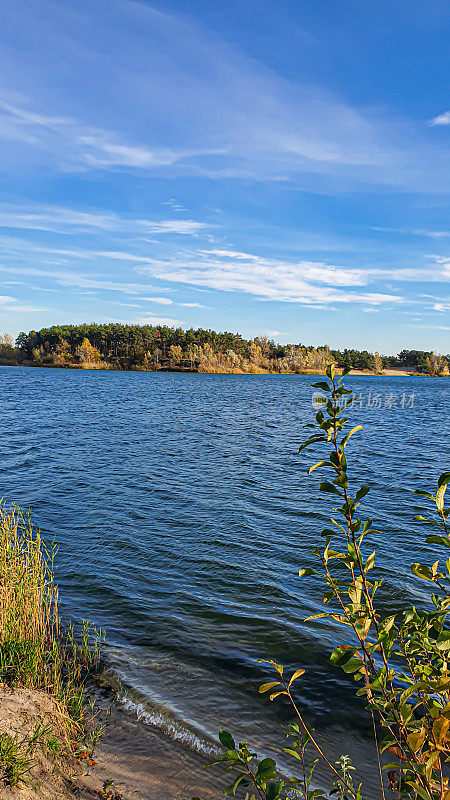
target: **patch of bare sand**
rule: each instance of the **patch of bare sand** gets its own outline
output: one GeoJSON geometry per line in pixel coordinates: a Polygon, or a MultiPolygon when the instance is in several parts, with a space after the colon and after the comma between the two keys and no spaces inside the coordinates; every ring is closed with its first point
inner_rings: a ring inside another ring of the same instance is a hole
{"type": "MultiPolygon", "coordinates": [[[[71,781],[71,775],[76,769],[76,760],[67,754],[68,750],[67,731],[62,710],[54,699],[46,694],[26,689],[11,689],[0,687],[0,734],[8,734],[18,740],[27,742],[39,723],[44,726],[51,725],[52,733],[60,743],[62,755],[53,755],[44,744],[38,743],[30,754],[34,766],[24,775],[24,782],[18,787],[6,786],[4,781],[0,781],[0,800],[37,800],[72,800],[74,796],[71,781]]],[[[49,734],[44,733],[40,738],[44,741],[49,734]]]]}
{"type": "Polygon", "coordinates": [[[62,712],[56,701],[49,695],[32,690],[0,688],[0,735],[5,733],[26,741],[39,724],[52,726],[52,732],[60,742],[60,751],[58,755],[49,752],[45,746],[37,745],[32,754],[34,764],[19,787],[7,786],[0,778],[0,800],[91,800],[97,798],[128,800],[188,800],[194,795],[206,800],[218,800],[223,797],[224,776],[213,769],[204,770],[210,758],[194,752],[155,729],[138,722],[135,718],[113,705],[106,731],[96,749],[92,759],[77,760],[71,754],[62,712]]]}
{"type": "MultiPolygon", "coordinates": [[[[364,370],[352,369],[348,376],[362,376],[369,375],[375,377],[385,376],[394,377],[407,377],[415,375],[412,371],[408,371],[397,369],[393,369],[385,368],[382,373],[376,373],[372,371],[368,370],[364,370]]],[[[337,370],[338,375],[342,370],[337,370]]]]}
{"type": "Polygon", "coordinates": [[[98,783],[109,779],[114,781],[114,788],[124,800],[190,800],[194,795],[204,800],[223,800],[223,790],[230,781],[230,775],[216,768],[204,769],[213,757],[195,752],[186,746],[164,734],[159,730],[143,723],[114,704],[108,726],[96,749],[94,756],[96,764],[90,768],[88,777],[98,783]]]}

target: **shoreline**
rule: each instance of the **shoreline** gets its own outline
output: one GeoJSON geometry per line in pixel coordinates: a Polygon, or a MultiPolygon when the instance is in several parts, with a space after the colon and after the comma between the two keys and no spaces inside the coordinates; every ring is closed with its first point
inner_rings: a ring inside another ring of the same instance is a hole
{"type": "Polygon", "coordinates": [[[0,737],[10,736],[24,742],[39,725],[44,732],[50,725],[54,744],[51,750],[45,745],[43,737],[29,754],[32,758],[31,766],[15,787],[0,777],[0,800],[93,800],[187,800],[195,791],[204,800],[218,800],[224,796],[226,781],[223,772],[214,767],[206,769],[212,758],[189,749],[157,728],[145,724],[121,707],[111,691],[102,691],[98,686],[90,689],[91,698],[99,715],[106,720],[106,729],[91,754],[76,758],[62,724],[54,724],[61,712],[59,706],[48,693],[25,688],[9,688],[1,686],[0,699],[2,710],[0,737]]]}
{"type": "MultiPolygon", "coordinates": [[[[265,375],[288,376],[316,376],[321,377],[322,373],[316,370],[307,370],[296,372],[282,372],[263,370],[252,372],[233,370],[218,370],[205,371],[178,369],[160,369],[156,370],[132,369],[112,369],[108,367],[64,366],[47,364],[43,365],[28,363],[0,363],[0,367],[5,367],[59,370],[104,372],[127,373],[170,374],[215,375],[246,375],[250,376],[265,375]]],[[[349,376],[388,377],[410,377],[433,378],[449,378],[450,374],[432,375],[416,372],[412,370],[403,370],[386,368],[381,373],[368,370],[352,369],[348,374],[349,376]]],[[[342,367],[336,367],[336,374],[340,375],[343,369],[342,367]]]]}
{"type": "Polygon", "coordinates": [[[141,721],[136,714],[124,708],[113,691],[96,686],[93,690],[96,704],[108,718],[107,727],[93,754],[94,764],[89,765],[81,781],[88,787],[95,789],[105,778],[112,781],[122,800],[186,800],[194,794],[205,800],[219,800],[224,797],[224,790],[227,784],[227,776],[220,770],[214,767],[205,769],[214,757],[191,749],[159,728],[141,721]]]}

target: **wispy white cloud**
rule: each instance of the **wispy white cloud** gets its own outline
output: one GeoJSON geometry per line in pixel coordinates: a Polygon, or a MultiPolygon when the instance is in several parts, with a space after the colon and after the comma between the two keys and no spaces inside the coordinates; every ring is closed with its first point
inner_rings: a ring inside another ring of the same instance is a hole
{"type": "Polygon", "coordinates": [[[446,111],[430,120],[430,125],[434,126],[449,125],[450,125],[450,111],[446,111]]]}
{"type": "Polygon", "coordinates": [[[39,308],[29,305],[25,304],[17,298],[11,296],[3,295],[0,298],[0,311],[7,311],[15,313],[25,313],[40,312],[44,309],[39,308]]]}
{"type": "Polygon", "coordinates": [[[173,303],[172,299],[165,297],[150,297],[146,296],[144,297],[140,297],[141,300],[155,303],[163,305],[170,305],[173,303]]]}
{"type": "Polygon", "coordinates": [[[117,140],[117,134],[112,131],[90,128],[72,117],[57,116],[47,113],[34,111],[25,104],[21,106],[12,104],[0,98],[0,139],[17,141],[34,148],[57,156],[60,167],[66,170],[86,168],[90,167],[100,169],[127,167],[142,168],[167,166],[173,164],[181,156],[167,148],[152,149],[139,145],[124,144],[117,140]]]}
{"type": "MultiPolygon", "coordinates": [[[[175,302],[164,294],[171,291],[170,284],[186,284],[197,290],[219,290],[244,293],[260,299],[300,303],[318,308],[328,306],[333,303],[361,303],[369,306],[404,303],[403,284],[422,282],[443,283],[450,281],[450,258],[433,256],[432,262],[420,267],[357,268],[304,259],[293,261],[277,258],[269,258],[238,250],[219,248],[192,250],[176,254],[171,258],[161,258],[120,250],[105,250],[82,247],[77,248],[40,245],[28,240],[5,236],[0,238],[0,250],[5,254],[5,263],[0,268],[0,272],[17,276],[40,276],[49,280],[51,286],[74,287],[80,290],[118,292],[138,295],[146,301],[168,306],[175,302]],[[109,272],[116,261],[121,274],[127,270],[130,280],[112,280],[104,275],[109,272]],[[136,282],[136,273],[152,276],[152,284],[136,282]],[[400,295],[394,287],[402,283],[402,291],[400,295]],[[31,257],[37,265],[33,267],[28,266],[31,257]]],[[[199,308],[201,304],[187,301],[184,307],[199,308]]]]}
{"type": "Polygon", "coordinates": [[[144,291],[155,288],[148,283],[120,282],[112,281],[100,276],[88,276],[74,271],[53,269],[47,269],[43,267],[10,266],[0,265],[0,273],[15,273],[28,276],[45,278],[60,286],[92,290],[97,290],[119,292],[126,294],[139,295],[144,291]]]}
{"type": "Polygon", "coordinates": [[[179,320],[174,318],[166,317],[161,317],[149,315],[144,315],[146,316],[139,317],[135,322],[142,325],[166,325],[170,327],[175,326],[179,326],[183,323],[179,320]]]}
{"type": "Polygon", "coordinates": [[[14,297],[3,295],[4,296],[0,296],[0,305],[5,305],[5,304],[9,305],[12,303],[16,303],[17,301],[14,297]]]}
{"type": "Polygon", "coordinates": [[[441,265],[442,273],[443,277],[450,280],[450,257],[439,257],[437,258],[436,259],[436,263],[440,265],[441,265]]]}
{"type": "Polygon", "coordinates": [[[1,96],[0,136],[14,144],[2,165],[61,170],[127,170],[214,177],[247,177],[258,180],[300,181],[303,188],[325,187],[331,192],[331,177],[339,184],[351,182],[411,186],[446,186],[443,154],[436,143],[428,143],[424,126],[384,109],[360,107],[314,83],[287,79],[187,16],[165,13],[143,3],[77,3],[76,13],[65,5],[29,0],[21,53],[9,47],[2,57],[3,74],[10,75],[10,84],[1,96]],[[92,38],[91,30],[101,30],[103,35],[92,38]],[[64,70],[60,69],[64,41],[64,70]]]}
{"type": "Polygon", "coordinates": [[[212,249],[210,250],[205,250],[199,251],[203,254],[216,256],[220,258],[222,257],[226,258],[233,259],[248,261],[258,261],[259,257],[254,255],[242,252],[224,249],[212,249]]]}
{"type": "Polygon", "coordinates": [[[174,198],[170,198],[169,200],[164,202],[164,204],[169,206],[173,210],[177,212],[184,212],[187,210],[185,205],[178,201],[174,198]]]}
{"type": "Polygon", "coordinates": [[[431,263],[427,263],[423,266],[419,267],[373,267],[365,271],[366,278],[375,281],[383,280],[392,282],[415,283],[445,283],[450,280],[450,258],[440,257],[431,254],[428,258],[431,263]]]}
{"type": "Polygon", "coordinates": [[[135,268],[140,272],[146,273],[163,280],[191,285],[204,286],[216,290],[246,293],[265,300],[300,303],[317,307],[337,303],[363,303],[367,305],[378,305],[387,303],[398,304],[404,302],[402,297],[390,293],[359,291],[368,280],[362,271],[342,268],[318,262],[301,261],[296,263],[290,263],[272,259],[257,258],[251,255],[245,260],[240,253],[225,256],[212,258],[204,250],[188,259],[175,258],[170,261],[155,260],[150,264],[135,268]],[[349,287],[357,291],[348,291],[349,287]]]}
{"type": "Polygon", "coordinates": [[[120,301],[113,301],[109,300],[110,304],[113,305],[122,307],[133,308],[141,308],[143,307],[139,304],[122,302],[120,301]]]}
{"type": "Polygon", "coordinates": [[[396,228],[392,227],[372,226],[372,230],[382,232],[402,234],[402,235],[409,236],[413,235],[416,236],[428,237],[432,239],[438,239],[450,237],[450,230],[436,230],[420,228],[396,228]]]}
{"type": "Polygon", "coordinates": [[[80,210],[45,204],[29,204],[18,206],[2,203],[0,207],[0,227],[27,230],[40,230],[58,233],[88,232],[109,233],[144,234],[148,233],[167,234],[194,235],[208,227],[204,222],[186,219],[164,219],[158,220],[133,218],[102,210],[80,210]]]}
{"type": "Polygon", "coordinates": [[[95,134],[81,134],[74,140],[81,145],[85,145],[88,149],[84,150],[83,155],[87,163],[95,167],[102,167],[125,166],[142,168],[149,167],[166,166],[174,163],[178,157],[175,153],[161,150],[157,151],[148,149],[142,146],[134,146],[114,143],[107,140],[111,135],[104,131],[100,131],[95,134]]]}
{"type": "Polygon", "coordinates": [[[144,227],[148,225],[147,230],[152,233],[173,233],[185,235],[194,235],[208,227],[206,223],[190,220],[184,220],[179,219],[175,220],[165,220],[149,222],[151,221],[141,221],[144,227]]]}

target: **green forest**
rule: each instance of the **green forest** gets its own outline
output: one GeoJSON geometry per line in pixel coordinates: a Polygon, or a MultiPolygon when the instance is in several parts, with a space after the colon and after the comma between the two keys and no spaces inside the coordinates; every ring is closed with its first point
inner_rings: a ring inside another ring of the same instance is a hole
{"type": "Polygon", "coordinates": [[[91,324],[59,325],[19,334],[15,342],[8,334],[0,337],[0,364],[29,366],[152,371],[183,371],[213,373],[266,373],[297,374],[323,372],[328,364],[332,363],[341,368],[351,366],[355,369],[379,373],[388,368],[396,368],[429,375],[449,375],[450,353],[444,356],[431,351],[405,350],[394,356],[353,349],[335,350],[326,345],[316,347],[300,344],[281,345],[264,335],[248,340],[236,333],[191,328],[187,330],[162,325],[91,324]]]}

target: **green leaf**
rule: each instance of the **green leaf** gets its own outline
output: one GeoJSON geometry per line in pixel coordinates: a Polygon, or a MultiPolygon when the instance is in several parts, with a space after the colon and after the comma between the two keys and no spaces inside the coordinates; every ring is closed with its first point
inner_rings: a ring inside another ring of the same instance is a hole
{"type": "Polygon", "coordinates": [[[443,483],[437,490],[435,499],[438,510],[442,515],[444,507],[444,498],[447,487],[447,483],[443,483]]]}
{"type": "Polygon", "coordinates": [[[259,688],[259,693],[263,693],[268,691],[280,685],[280,683],[276,681],[274,682],[270,682],[262,684],[259,688]]]}
{"type": "Polygon", "coordinates": [[[345,673],[353,673],[357,671],[361,666],[362,662],[360,658],[352,658],[347,661],[341,665],[341,667],[345,673]]]}
{"type": "Polygon", "coordinates": [[[426,566],[416,562],[411,565],[411,569],[412,573],[423,580],[432,581],[433,576],[430,568],[426,566]]]}
{"type": "Polygon", "coordinates": [[[450,540],[443,536],[436,535],[432,534],[434,535],[429,535],[425,538],[426,543],[438,544],[442,544],[450,548],[450,540]]]}
{"type": "Polygon", "coordinates": [[[411,786],[417,793],[422,800],[433,800],[433,799],[429,793],[419,784],[415,782],[409,781],[407,781],[407,785],[411,786]]]}
{"type": "Polygon", "coordinates": [[[355,497],[355,501],[358,502],[369,493],[370,489],[370,487],[366,486],[362,486],[356,493],[355,497]]]}
{"type": "Polygon", "coordinates": [[[262,782],[266,782],[268,779],[276,777],[276,764],[274,760],[270,758],[265,758],[259,763],[255,777],[258,781],[262,782]]]}
{"type": "Polygon", "coordinates": [[[450,630],[443,630],[437,639],[436,644],[437,648],[442,651],[449,650],[450,648],[450,630]]]}
{"type": "Polygon", "coordinates": [[[357,551],[355,546],[352,542],[348,542],[347,546],[347,550],[350,557],[353,561],[353,562],[357,562],[358,560],[358,556],[357,551]]]}
{"type": "Polygon", "coordinates": [[[334,650],[329,659],[331,664],[342,667],[345,663],[352,659],[355,654],[359,649],[356,647],[341,645],[334,650]]]}
{"type": "Polygon", "coordinates": [[[384,619],[380,625],[380,630],[381,630],[386,633],[390,631],[395,621],[395,614],[384,619]]]}
{"type": "Polygon", "coordinates": [[[340,379],[339,379],[338,383],[340,383],[346,375],[348,375],[353,368],[352,366],[348,365],[343,368],[340,379]]]}
{"type": "Polygon", "coordinates": [[[441,475],[438,480],[438,488],[448,484],[450,481],[450,472],[446,472],[442,474],[441,475]]]}
{"type": "Polygon", "coordinates": [[[300,453],[307,447],[311,444],[312,444],[319,441],[326,441],[327,437],[323,434],[316,434],[311,436],[310,436],[307,441],[300,445],[298,452],[300,453]]]}
{"type": "Polygon", "coordinates": [[[241,783],[245,786],[248,786],[248,781],[245,775],[239,775],[235,780],[230,786],[226,787],[224,794],[231,794],[235,795],[237,789],[241,783]]]}
{"type": "Polygon", "coordinates": [[[424,524],[432,525],[440,527],[442,527],[442,523],[439,522],[435,520],[431,520],[426,518],[422,515],[417,515],[413,517],[414,521],[420,521],[426,523],[424,524]]]}
{"type": "Polygon", "coordinates": [[[366,571],[367,571],[373,568],[375,563],[376,551],[373,551],[368,557],[366,561],[365,566],[366,571]]]}
{"type": "Polygon", "coordinates": [[[357,425],[342,439],[341,444],[341,448],[344,449],[348,442],[351,436],[356,432],[363,429],[363,425],[357,425]]]}
{"type": "Polygon", "coordinates": [[[353,394],[352,390],[348,390],[343,386],[339,386],[341,387],[336,390],[335,395],[339,397],[351,395],[353,394]]]}
{"type": "Polygon", "coordinates": [[[271,758],[265,758],[258,764],[258,768],[256,772],[265,771],[268,769],[272,769],[272,770],[276,768],[276,762],[271,758]]]}
{"type": "Polygon", "coordinates": [[[301,761],[301,757],[298,751],[294,750],[291,748],[283,748],[283,752],[284,752],[301,761]]]}
{"type": "Polygon", "coordinates": [[[300,668],[293,673],[293,674],[289,682],[288,687],[289,688],[295,680],[296,680],[304,674],[305,674],[305,670],[300,668]]]}
{"type": "Polygon", "coordinates": [[[319,485],[319,490],[325,492],[332,494],[334,494],[340,497],[343,497],[337,488],[337,487],[332,484],[328,482],[321,482],[319,485]]]}
{"type": "Polygon", "coordinates": [[[277,800],[279,797],[281,792],[284,785],[284,781],[280,781],[276,782],[272,782],[267,785],[265,792],[265,800],[277,800]]]}
{"type": "Polygon", "coordinates": [[[299,571],[299,577],[308,577],[312,575],[315,575],[320,574],[317,571],[310,567],[305,567],[307,568],[300,568],[299,571]]]}
{"type": "Polygon", "coordinates": [[[340,469],[333,483],[338,486],[342,488],[348,488],[348,479],[345,471],[340,469]]]}
{"type": "Polygon", "coordinates": [[[418,682],[410,686],[400,695],[399,700],[399,706],[403,706],[410,697],[415,694],[420,687],[422,683],[418,682]]]}
{"type": "Polygon", "coordinates": [[[313,471],[322,466],[326,466],[328,465],[328,461],[321,461],[309,468],[308,473],[309,474],[311,474],[313,471]]]}
{"type": "Polygon", "coordinates": [[[235,743],[233,738],[230,733],[219,729],[219,739],[221,744],[228,750],[235,750],[235,743]]]}
{"type": "Polygon", "coordinates": [[[320,389],[322,390],[329,393],[331,392],[331,388],[327,382],[322,381],[312,384],[311,387],[314,388],[320,389]]]}
{"type": "Polygon", "coordinates": [[[336,533],[336,531],[331,529],[323,529],[320,535],[323,536],[334,536],[336,533]]]}
{"type": "Polygon", "coordinates": [[[427,498],[434,501],[435,499],[434,495],[429,492],[425,491],[426,490],[415,489],[413,493],[427,498]]]}

